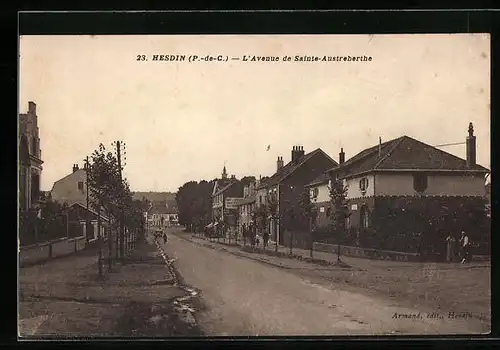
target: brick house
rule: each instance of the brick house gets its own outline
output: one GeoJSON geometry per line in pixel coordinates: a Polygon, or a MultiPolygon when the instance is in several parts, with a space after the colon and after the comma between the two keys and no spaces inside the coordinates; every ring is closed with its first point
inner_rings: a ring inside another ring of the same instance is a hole
{"type": "Polygon", "coordinates": [[[451,232],[458,235],[461,230],[467,230],[472,240],[485,240],[485,232],[477,234],[477,226],[482,224],[483,216],[480,207],[484,208],[485,175],[489,173],[488,169],[476,164],[476,145],[472,124],[469,124],[469,134],[466,139],[466,159],[460,158],[407,136],[403,136],[366,149],[344,162],[343,149],[340,154],[340,165],[331,169],[308,184],[313,199],[320,210],[317,223],[318,228],[326,227],[330,221],[332,208],[329,202],[329,186],[332,179],[341,179],[347,190],[348,208],[350,215],[346,223],[347,228],[355,232],[356,236],[352,241],[362,246],[372,246],[382,249],[412,251],[425,249],[433,254],[443,255],[444,244],[439,243],[451,232]]]}
{"type": "Polygon", "coordinates": [[[309,238],[309,223],[302,220],[298,214],[293,218],[288,215],[291,208],[296,208],[300,197],[304,190],[304,186],[328,170],[339,164],[319,148],[309,153],[305,154],[302,146],[294,146],[291,152],[291,160],[285,165],[282,157],[278,157],[276,172],[256,188],[256,207],[262,205],[266,205],[268,196],[272,194],[276,199],[278,203],[278,210],[279,218],[270,220],[269,225],[270,238],[274,241],[278,240],[279,244],[283,245],[288,244],[292,231],[294,234],[295,244],[299,246],[307,246],[309,238]]]}
{"type": "Polygon", "coordinates": [[[37,206],[40,196],[40,185],[43,162],[41,158],[40,139],[39,135],[38,118],[36,111],[36,104],[31,101],[28,104],[28,109],[27,113],[19,114],[19,133],[18,137],[19,167],[19,203],[21,211],[26,211],[37,206]]]}

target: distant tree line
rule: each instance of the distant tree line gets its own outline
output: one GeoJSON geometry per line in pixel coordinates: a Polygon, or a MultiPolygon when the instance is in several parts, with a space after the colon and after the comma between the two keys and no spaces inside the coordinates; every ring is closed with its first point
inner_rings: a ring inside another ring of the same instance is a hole
{"type": "MultiPolygon", "coordinates": [[[[180,187],[176,194],[176,199],[178,210],[179,224],[185,226],[187,230],[193,231],[197,230],[201,230],[212,221],[212,192],[216,183],[220,179],[214,179],[209,181],[205,180],[198,181],[191,181],[187,182],[180,187]]],[[[244,176],[240,181],[242,188],[255,181],[255,176],[244,176]]],[[[244,196],[242,192],[240,196],[244,196]]]]}

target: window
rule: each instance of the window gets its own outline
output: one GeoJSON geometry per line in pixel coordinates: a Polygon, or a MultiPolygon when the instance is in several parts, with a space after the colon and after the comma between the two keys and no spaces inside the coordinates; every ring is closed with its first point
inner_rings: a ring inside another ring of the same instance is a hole
{"type": "Polygon", "coordinates": [[[78,189],[81,191],[85,190],[84,189],[84,183],[80,181],[79,183],[78,181],[78,189]]]}
{"type": "Polygon", "coordinates": [[[427,177],[427,175],[423,173],[417,173],[413,175],[413,187],[415,191],[420,193],[424,192],[427,188],[428,184],[427,177]]]}
{"type": "Polygon", "coordinates": [[[313,192],[312,195],[314,200],[316,200],[318,197],[319,193],[319,189],[317,188],[318,187],[314,188],[312,192],[313,192]]]}
{"type": "Polygon", "coordinates": [[[365,177],[365,178],[360,179],[359,183],[359,187],[362,195],[365,195],[366,193],[367,187],[368,189],[369,183],[368,178],[365,177]]]}
{"type": "Polygon", "coordinates": [[[329,217],[331,216],[331,207],[327,207],[326,212],[326,216],[329,217]]]}

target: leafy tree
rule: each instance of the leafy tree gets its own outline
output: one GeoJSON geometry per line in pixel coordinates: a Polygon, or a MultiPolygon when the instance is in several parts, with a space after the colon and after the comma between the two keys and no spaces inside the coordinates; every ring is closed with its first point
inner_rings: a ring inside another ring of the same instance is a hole
{"type": "Polygon", "coordinates": [[[107,152],[104,145],[100,144],[97,150],[95,150],[91,157],[91,161],[88,167],[87,178],[89,193],[91,199],[90,204],[92,208],[98,211],[102,210],[106,216],[112,219],[118,219],[120,216],[120,210],[126,195],[126,186],[120,178],[120,170],[118,167],[118,162],[116,156],[111,152],[107,152]]]}
{"type": "Polygon", "coordinates": [[[240,180],[242,187],[248,186],[250,183],[254,183],[256,180],[255,176],[245,176],[240,180]]]}
{"type": "Polygon", "coordinates": [[[267,211],[271,220],[271,222],[273,226],[273,230],[275,234],[275,250],[277,253],[278,249],[278,243],[277,230],[278,224],[280,217],[278,209],[279,209],[279,205],[277,197],[274,193],[272,193],[268,196],[267,205],[267,211]]]}
{"type": "Polygon", "coordinates": [[[176,194],[176,200],[178,209],[179,219],[179,223],[185,226],[189,231],[192,227],[193,223],[193,204],[196,198],[196,193],[197,181],[189,181],[180,187],[176,194]]]}
{"type": "MultiPolygon", "coordinates": [[[[104,145],[100,144],[97,150],[95,150],[91,156],[91,160],[87,167],[87,178],[91,207],[99,213],[102,213],[111,220],[111,228],[115,230],[119,228],[121,224],[130,230],[138,230],[142,219],[142,212],[138,203],[134,205],[129,185],[126,179],[122,179],[121,174],[123,167],[119,168],[117,156],[112,152],[107,151],[104,145]]],[[[121,241],[123,244],[126,237],[122,236],[121,241]]],[[[125,251],[120,248],[122,257],[125,251]]]]}
{"type": "Polygon", "coordinates": [[[350,215],[348,208],[348,204],[347,195],[348,188],[346,187],[341,179],[331,179],[329,189],[330,201],[332,205],[331,225],[333,233],[334,233],[337,239],[338,247],[337,246],[338,254],[338,259],[340,262],[340,246],[341,242],[346,241],[349,237],[348,238],[349,233],[346,229],[346,220],[350,215]]]}
{"type": "Polygon", "coordinates": [[[195,228],[199,229],[205,226],[210,222],[212,203],[211,193],[214,184],[213,181],[208,182],[204,180],[199,182],[193,181],[189,181],[180,187],[176,195],[176,200],[178,209],[179,223],[185,226],[189,230],[195,228]]]}
{"type": "Polygon", "coordinates": [[[316,206],[312,203],[310,193],[308,189],[306,189],[301,193],[299,202],[300,208],[300,214],[302,217],[304,222],[308,222],[310,243],[309,245],[310,249],[310,254],[312,258],[313,252],[313,234],[315,223],[317,217],[317,213],[316,206]]]}
{"type": "Polygon", "coordinates": [[[347,193],[348,189],[344,185],[342,180],[338,179],[336,180],[332,180],[329,188],[330,202],[331,202],[333,211],[331,216],[332,220],[332,227],[335,233],[339,235],[345,234],[346,228],[346,220],[350,215],[348,208],[347,193]]]}

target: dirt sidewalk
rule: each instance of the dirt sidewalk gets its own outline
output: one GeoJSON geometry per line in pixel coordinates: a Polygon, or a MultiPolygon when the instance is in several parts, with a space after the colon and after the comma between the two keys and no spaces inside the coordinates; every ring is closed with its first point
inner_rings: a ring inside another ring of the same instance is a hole
{"type": "Polygon", "coordinates": [[[156,246],[151,241],[139,245],[129,259],[123,264],[117,264],[111,272],[106,274],[104,278],[98,276],[97,257],[92,254],[69,257],[48,262],[44,264],[20,269],[19,274],[19,332],[21,339],[41,338],[110,337],[144,336],[151,337],[192,336],[201,335],[192,313],[188,315],[175,304],[176,299],[186,295],[186,291],[173,284],[173,276],[158,253],[156,246]]]}

